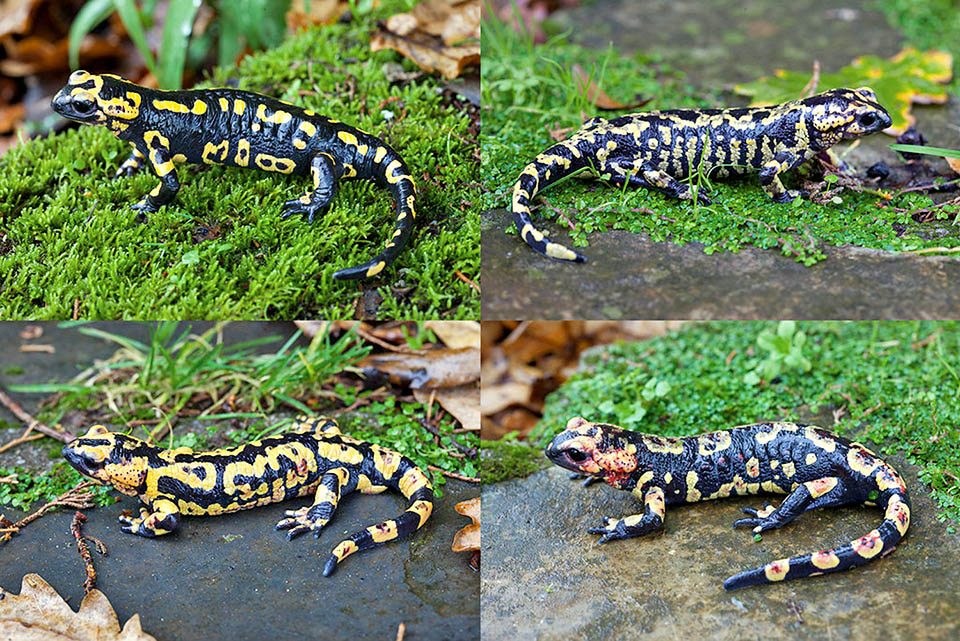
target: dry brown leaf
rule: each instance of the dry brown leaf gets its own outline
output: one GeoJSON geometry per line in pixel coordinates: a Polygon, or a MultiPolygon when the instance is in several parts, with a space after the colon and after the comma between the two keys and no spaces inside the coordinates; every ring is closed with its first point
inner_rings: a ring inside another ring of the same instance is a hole
{"type": "Polygon", "coordinates": [[[84,597],[78,612],[74,611],[44,579],[35,574],[28,574],[23,577],[19,595],[5,593],[0,602],[0,639],[15,639],[19,641],[157,641],[154,637],[142,631],[138,613],[134,614],[121,629],[117,616],[107,597],[100,590],[93,590],[84,597]]]}
{"type": "Polygon", "coordinates": [[[641,99],[629,104],[625,104],[614,100],[610,97],[595,83],[590,79],[590,75],[585,72],[579,65],[573,65],[572,70],[576,79],[576,89],[581,95],[586,94],[587,99],[594,104],[598,109],[605,110],[617,110],[638,108],[648,103],[652,98],[641,99]]]}
{"type": "Polygon", "coordinates": [[[313,25],[332,24],[337,22],[343,14],[349,11],[349,3],[342,0],[311,0],[307,11],[303,11],[304,3],[300,2],[293,2],[286,15],[286,22],[290,31],[296,31],[313,25]]]}
{"type": "Polygon", "coordinates": [[[367,356],[357,364],[366,376],[375,378],[378,374],[388,376],[392,384],[408,385],[413,389],[432,387],[453,387],[478,380],[480,373],[480,350],[475,348],[429,350],[418,354],[396,353],[384,353],[367,356]]]}
{"type": "Polygon", "coordinates": [[[954,173],[960,174],[960,159],[946,157],[945,159],[948,165],[954,173]]]}
{"type": "Polygon", "coordinates": [[[17,34],[21,35],[29,32],[32,25],[32,16],[34,11],[40,3],[35,0],[2,0],[0,3],[0,38],[12,34],[17,34]]]}
{"type": "Polygon", "coordinates": [[[481,497],[477,497],[458,503],[454,507],[457,512],[471,519],[472,523],[459,530],[455,535],[452,547],[453,552],[472,551],[479,551],[481,546],[481,497]]]}
{"type": "Polygon", "coordinates": [[[433,331],[436,336],[449,348],[462,348],[467,347],[480,348],[480,323],[475,321],[425,321],[424,327],[433,331]]]}
{"type": "Polygon", "coordinates": [[[32,340],[41,337],[43,334],[43,326],[39,325],[26,325],[19,333],[19,337],[24,340],[32,340]]]}
{"type": "Polygon", "coordinates": [[[512,381],[504,384],[485,386],[481,395],[481,410],[484,415],[492,415],[512,405],[523,405],[530,401],[533,389],[533,385],[512,381]]]}
{"type": "Polygon", "coordinates": [[[325,332],[331,332],[339,330],[348,330],[359,324],[361,329],[365,330],[369,330],[369,325],[360,321],[294,321],[294,324],[301,330],[303,334],[309,338],[313,338],[317,335],[321,335],[325,332]]]}
{"type": "Polygon", "coordinates": [[[475,431],[480,429],[480,389],[475,383],[448,388],[422,388],[413,390],[414,396],[418,402],[425,404],[430,401],[431,396],[449,413],[460,422],[463,429],[475,431]]]}
{"type": "Polygon", "coordinates": [[[411,13],[396,14],[388,19],[371,38],[371,50],[393,49],[412,60],[424,71],[438,71],[449,80],[458,77],[466,66],[480,64],[480,0],[428,0],[417,5],[411,13]]]}

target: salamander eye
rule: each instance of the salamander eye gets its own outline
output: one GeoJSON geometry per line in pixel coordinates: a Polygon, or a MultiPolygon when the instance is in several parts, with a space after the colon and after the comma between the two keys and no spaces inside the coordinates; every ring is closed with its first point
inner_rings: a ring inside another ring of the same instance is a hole
{"type": "Polygon", "coordinates": [[[74,108],[79,115],[83,115],[85,116],[93,114],[96,108],[95,104],[93,101],[83,98],[74,101],[73,104],[74,108]]]}
{"type": "Polygon", "coordinates": [[[859,125],[866,128],[869,128],[877,124],[878,118],[875,114],[867,113],[860,116],[858,120],[859,125]]]}
{"type": "Polygon", "coordinates": [[[577,449],[569,449],[564,451],[566,455],[573,463],[581,463],[587,459],[587,456],[581,451],[577,449]]]}

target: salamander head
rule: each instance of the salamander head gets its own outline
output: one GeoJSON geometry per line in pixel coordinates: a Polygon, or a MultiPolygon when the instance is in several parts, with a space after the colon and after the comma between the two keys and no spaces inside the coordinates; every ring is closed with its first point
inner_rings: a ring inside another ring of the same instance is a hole
{"type": "Polygon", "coordinates": [[[619,486],[637,467],[636,448],[626,436],[627,432],[621,428],[607,424],[592,423],[581,417],[574,417],[568,422],[565,431],[556,436],[546,449],[545,454],[555,464],[575,472],[601,478],[612,485],[619,486]]]}
{"type": "Polygon", "coordinates": [[[87,433],[65,445],[62,450],[63,455],[72,467],[84,475],[113,486],[120,492],[130,495],[137,495],[144,481],[148,464],[143,450],[150,447],[142,440],[127,435],[111,432],[101,425],[95,425],[89,429],[87,433]]]}
{"type": "Polygon", "coordinates": [[[860,137],[881,131],[892,125],[892,120],[888,112],[878,103],[876,94],[868,86],[855,89],[833,89],[800,101],[808,107],[814,131],[814,142],[824,149],[828,148],[840,140],[860,137]]]}
{"type": "Polygon", "coordinates": [[[55,95],[51,103],[53,110],[65,118],[87,124],[100,125],[110,125],[111,129],[118,131],[125,129],[128,122],[138,117],[140,112],[141,94],[134,90],[136,86],[117,76],[109,74],[95,75],[79,69],[69,76],[68,84],[55,95]]]}

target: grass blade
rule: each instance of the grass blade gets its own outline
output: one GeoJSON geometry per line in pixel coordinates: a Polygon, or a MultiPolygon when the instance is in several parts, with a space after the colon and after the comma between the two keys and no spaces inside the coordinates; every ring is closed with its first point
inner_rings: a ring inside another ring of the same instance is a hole
{"type": "Polygon", "coordinates": [[[76,70],[79,66],[79,48],[83,38],[115,10],[113,0],[91,0],[80,9],[70,27],[69,34],[69,65],[71,70],[76,70]]]}
{"type": "Polygon", "coordinates": [[[164,26],[159,59],[160,73],[158,77],[161,87],[167,89],[181,89],[182,79],[190,36],[191,36],[194,19],[201,4],[201,0],[170,0],[164,26]]]}
{"type": "Polygon", "coordinates": [[[956,150],[944,148],[902,144],[893,144],[889,146],[892,150],[908,153],[913,153],[937,156],[947,158],[953,158],[960,159],[960,150],[956,150]]]}
{"type": "Polygon", "coordinates": [[[159,78],[159,75],[154,58],[147,41],[137,8],[133,0],[113,0],[116,9],[133,42],[143,58],[146,65],[150,71],[152,73],[159,78]]]}

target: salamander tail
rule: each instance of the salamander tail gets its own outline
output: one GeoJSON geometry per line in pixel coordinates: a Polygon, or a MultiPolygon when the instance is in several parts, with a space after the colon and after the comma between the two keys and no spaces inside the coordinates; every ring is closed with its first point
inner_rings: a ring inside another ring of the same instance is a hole
{"type": "Polygon", "coordinates": [[[382,160],[383,175],[376,177],[378,181],[383,182],[391,192],[396,204],[396,226],[383,251],[372,259],[361,265],[340,270],[332,276],[339,280],[353,280],[373,277],[378,274],[394,261],[407,243],[414,228],[416,215],[415,208],[416,192],[414,183],[404,163],[396,154],[389,153],[382,160]]]}
{"type": "Polygon", "coordinates": [[[761,567],[742,572],[730,577],[723,582],[725,590],[731,590],[840,571],[863,565],[892,551],[909,527],[910,515],[909,503],[906,494],[894,493],[887,500],[885,518],[878,528],[855,540],[833,549],[776,560],[761,567]]]}
{"type": "Polygon", "coordinates": [[[353,534],[341,542],[334,548],[323,569],[323,576],[330,576],[338,566],[347,556],[407,536],[424,525],[432,513],[434,496],[429,480],[424,473],[404,456],[388,484],[401,492],[409,501],[409,507],[398,517],[366,528],[353,534]]]}
{"type": "Polygon", "coordinates": [[[535,228],[530,217],[530,203],[537,193],[553,182],[586,166],[582,155],[578,151],[575,156],[572,151],[576,149],[575,143],[567,141],[551,148],[541,154],[536,160],[525,167],[513,188],[511,211],[516,227],[522,238],[532,249],[540,254],[555,260],[582,263],[587,259],[580,253],[561,244],[549,241],[543,232],[535,228]]]}

